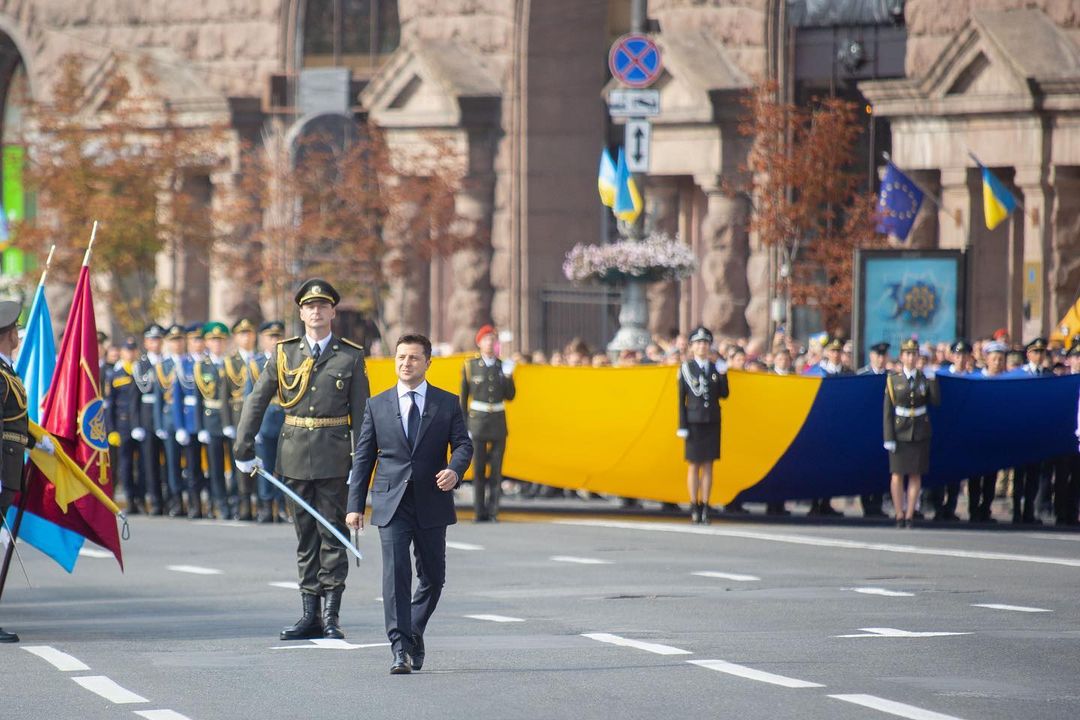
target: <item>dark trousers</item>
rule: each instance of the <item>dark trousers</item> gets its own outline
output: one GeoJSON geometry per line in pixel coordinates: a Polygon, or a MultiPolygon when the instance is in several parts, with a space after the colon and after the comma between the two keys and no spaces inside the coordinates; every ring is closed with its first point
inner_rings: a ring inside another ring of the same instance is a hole
{"type": "Polygon", "coordinates": [[[413,636],[422,636],[440,598],[445,581],[446,526],[419,528],[415,510],[415,500],[411,484],[406,489],[395,513],[388,524],[380,528],[383,568],[383,601],[386,630],[393,651],[405,650],[410,652],[414,650],[413,636]],[[412,569],[410,555],[410,545],[415,556],[417,581],[417,590],[412,594],[412,569]]]}
{"type": "Polygon", "coordinates": [[[497,516],[501,491],[503,458],[506,445],[506,437],[490,440],[474,439],[473,473],[474,507],[477,519],[493,518],[497,516]]]}
{"type": "Polygon", "coordinates": [[[969,478],[968,483],[969,509],[969,519],[973,522],[985,521],[990,519],[992,503],[995,497],[997,473],[995,472],[969,478]]]}
{"type": "Polygon", "coordinates": [[[181,446],[185,461],[186,483],[189,495],[189,514],[196,515],[201,515],[201,492],[206,484],[206,479],[202,469],[201,446],[193,436],[187,446],[181,446]]]}
{"type": "Polygon", "coordinates": [[[1057,525],[1077,525],[1080,500],[1080,453],[1075,452],[1058,458],[1054,464],[1054,511],[1057,525]]]}
{"type": "MultiPolygon", "coordinates": [[[[348,552],[333,534],[304,510],[293,503],[294,525],[297,538],[297,560],[300,592],[308,594],[323,595],[327,590],[344,589],[348,570],[348,552]]],[[[344,536],[348,537],[349,530],[345,523],[345,512],[348,490],[346,477],[328,479],[302,480],[286,478],[286,485],[326,519],[344,536]]]]}
{"type": "Polygon", "coordinates": [[[935,519],[939,519],[954,518],[961,488],[961,483],[957,482],[934,488],[930,492],[930,501],[935,513],[935,519]]]}
{"type": "MultiPolygon", "coordinates": [[[[278,439],[276,435],[269,439],[263,437],[261,433],[256,437],[255,448],[256,455],[262,461],[265,471],[273,475],[275,469],[278,444],[278,439]]],[[[258,499],[265,502],[282,499],[283,492],[260,475],[257,478],[257,489],[258,499]]]]}
{"type": "Polygon", "coordinates": [[[213,507],[223,517],[227,516],[228,510],[226,499],[225,454],[225,447],[226,439],[222,437],[211,437],[210,442],[206,445],[207,457],[209,489],[213,507]]]}
{"type": "Polygon", "coordinates": [[[161,454],[164,453],[165,463],[165,476],[169,492],[176,503],[187,486],[181,472],[181,462],[182,448],[171,433],[163,441],[152,435],[142,443],[141,451],[147,456],[140,458],[144,468],[151,466],[153,471],[147,470],[147,477],[151,471],[159,483],[161,476],[161,454]]]}
{"type": "Polygon", "coordinates": [[[1013,488],[1013,521],[1032,522],[1035,518],[1035,504],[1043,471],[1042,463],[1037,462],[1015,469],[1013,488]]]}
{"type": "Polygon", "coordinates": [[[860,502],[863,510],[864,516],[871,517],[883,515],[883,505],[884,495],[879,493],[874,494],[860,495],[860,502]]]}
{"type": "MultiPolygon", "coordinates": [[[[142,497],[144,492],[148,494],[152,504],[156,507],[161,505],[161,501],[163,496],[162,487],[163,480],[160,462],[160,455],[162,448],[162,441],[154,435],[153,428],[145,429],[147,436],[140,442],[133,441],[128,438],[122,440],[119,455],[118,472],[122,472],[126,444],[130,442],[136,446],[140,473],[140,477],[135,486],[143,491],[137,493],[137,497],[142,497]]],[[[170,476],[168,486],[168,493],[172,495],[174,491],[170,476]]],[[[134,474],[134,459],[132,455],[132,473],[134,474]]]]}
{"type": "MultiPolygon", "coordinates": [[[[145,491],[136,477],[135,468],[137,450],[140,443],[127,436],[123,436],[116,453],[117,457],[116,473],[128,500],[129,504],[141,504],[145,491]]],[[[160,505],[160,491],[159,489],[158,505],[160,505]]]]}

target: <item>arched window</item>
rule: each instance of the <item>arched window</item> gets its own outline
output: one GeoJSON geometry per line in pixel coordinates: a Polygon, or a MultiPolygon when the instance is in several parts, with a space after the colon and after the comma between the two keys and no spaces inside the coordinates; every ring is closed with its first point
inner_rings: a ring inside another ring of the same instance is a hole
{"type": "Polygon", "coordinates": [[[334,66],[349,67],[358,75],[371,75],[385,58],[398,47],[400,40],[400,25],[397,0],[307,0],[302,9],[303,19],[298,25],[302,30],[301,56],[303,67],[321,67],[334,66]]]}

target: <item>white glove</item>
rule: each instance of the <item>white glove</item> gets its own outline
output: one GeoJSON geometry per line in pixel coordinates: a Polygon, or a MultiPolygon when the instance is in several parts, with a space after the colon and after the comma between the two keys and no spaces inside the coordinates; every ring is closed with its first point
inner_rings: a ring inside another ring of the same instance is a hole
{"type": "Polygon", "coordinates": [[[715,364],[717,371],[722,374],[727,372],[728,368],[727,362],[720,358],[715,364]]]}
{"type": "Polygon", "coordinates": [[[688,437],[689,433],[687,428],[679,428],[676,433],[677,437],[684,439],[688,437]]]}
{"type": "Polygon", "coordinates": [[[922,371],[924,375],[927,379],[931,380],[935,379],[936,375],[936,370],[928,367],[922,371]]]}
{"type": "Polygon", "coordinates": [[[236,430],[235,426],[229,426],[223,427],[223,432],[224,436],[230,439],[235,439],[236,435],[236,430]]]}
{"type": "Polygon", "coordinates": [[[54,455],[55,451],[55,446],[50,437],[46,435],[41,437],[36,443],[34,449],[43,451],[49,455],[54,455]]]}
{"type": "Polygon", "coordinates": [[[509,377],[513,372],[516,366],[515,362],[511,360],[504,360],[502,363],[502,372],[505,376],[509,377]]]}
{"type": "Polygon", "coordinates": [[[256,433],[254,440],[257,443],[262,443],[264,439],[261,433],[256,433]]]}
{"type": "Polygon", "coordinates": [[[130,435],[131,439],[141,443],[146,437],[146,432],[144,428],[140,427],[135,427],[130,431],[130,435]]]}
{"type": "Polygon", "coordinates": [[[155,434],[159,439],[164,440],[167,438],[167,433],[164,429],[155,430],[155,434]]]}
{"type": "Polygon", "coordinates": [[[884,449],[891,453],[895,452],[897,446],[895,441],[885,441],[883,444],[884,449]]]}
{"type": "Polygon", "coordinates": [[[241,472],[247,474],[254,474],[256,468],[262,468],[262,462],[257,456],[250,460],[234,460],[236,468],[241,472]]]}
{"type": "Polygon", "coordinates": [[[181,445],[186,447],[190,442],[191,438],[189,433],[184,429],[178,429],[175,433],[175,438],[177,442],[181,445]]]}
{"type": "Polygon", "coordinates": [[[208,430],[203,429],[203,430],[198,431],[197,436],[198,441],[203,444],[208,445],[211,440],[211,436],[208,430]]]}

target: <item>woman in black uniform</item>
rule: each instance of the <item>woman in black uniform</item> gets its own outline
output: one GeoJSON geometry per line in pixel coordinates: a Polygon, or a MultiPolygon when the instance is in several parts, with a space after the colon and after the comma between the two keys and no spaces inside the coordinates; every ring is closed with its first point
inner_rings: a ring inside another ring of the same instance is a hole
{"type": "Polygon", "coordinates": [[[928,472],[931,431],[928,406],[940,404],[940,396],[934,372],[930,370],[925,372],[916,368],[919,349],[917,340],[908,339],[901,346],[901,370],[887,377],[884,404],[883,428],[885,449],[889,451],[889,461],[891,477],[891,493],[896,515],[896,526],[912,528],[915,505],[920,492],[922,476],[928,472]],[[907,477],[907,508],[904,512],[904,482],[907,477]]]}
{"type": "Polygon", "coordinates": [[[692,357],[680,366],[678,379],[679,397],[679,423],[678,436],[685,439],[685,457],[689,464],[687,481],[691,505],[691,522],[709,524],[708,503],[711,491],[713,463],[720,458],[720,429],[721,416],[719,400],[728,397],[728,385],[724,366],[719,367],[708,359],[713,337],[705,327],[697,327],[689,338],[692,357]]]}

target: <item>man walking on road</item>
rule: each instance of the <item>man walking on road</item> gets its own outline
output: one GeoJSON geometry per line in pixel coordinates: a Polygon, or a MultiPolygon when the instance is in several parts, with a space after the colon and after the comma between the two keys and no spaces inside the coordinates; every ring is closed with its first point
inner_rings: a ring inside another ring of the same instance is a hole
{"type": "Polygon", "coordinates": [[[446,527],[457,522],[452,492],[469,465],[473,451],[457,396],[428,384],[425,375],[431,364],[431,342],[423,335],[404,335],[397,341],[395,355],[397,385],[371,399],[367,404],[355,450],[349,484],[347,525],[355,530],[362,528],[368,490],[371,484],[372,523],[380,528],[383,564],[383,600],[386,628],[394,658],[390,674],[406,674],[422,668],[425,656],[424,632],[441,595],[445,579],[446,527]],[[415,552],[418,588],[410,600],[412,578],[410,544],[415,552]],[[452,453],[447,464],[448,447],[452,453]]]}

